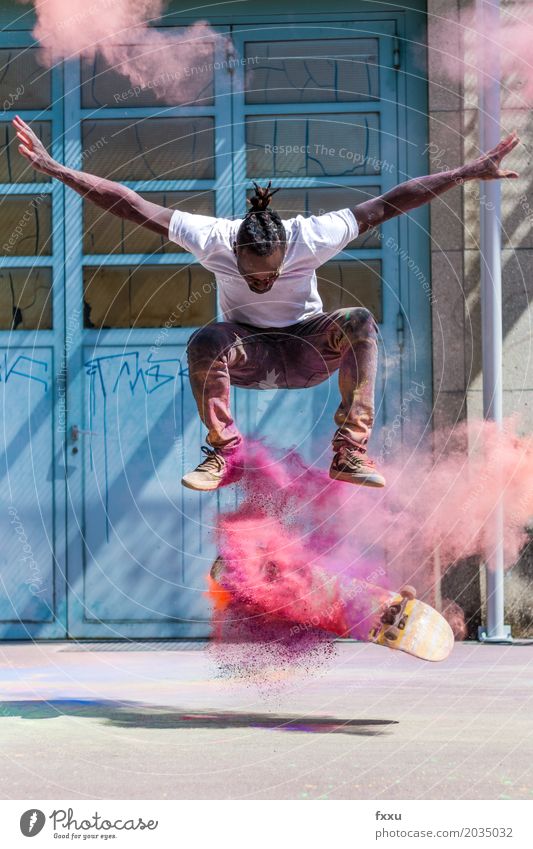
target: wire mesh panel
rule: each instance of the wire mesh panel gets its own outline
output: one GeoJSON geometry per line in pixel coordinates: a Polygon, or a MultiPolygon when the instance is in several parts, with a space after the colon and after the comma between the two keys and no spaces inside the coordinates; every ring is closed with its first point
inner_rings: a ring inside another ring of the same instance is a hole
{"type": "Polygon", "coordinates": [[[39,330],[52,329],[52,274],[51,269],[27,268],[0,268],[0,330],[39,330]]]}
{"type": "Polygon", "coordinates": [[[383,321],[383,313],[381,271],[381,260],[362,260],[358,262],[349,261],[329,262],[323,266],[318,273],[319,290],[326,311],[332,311],[343,308],[356,307],[364,307],[370,310],[379,324],[383,321]]]}
{"type": "MultiPolygon", "coordinates": [[[[84,202],[83,207],[84,240],[83,247],[86,254],[127,254],[182,253],[183,249],[177,244],[168,240],[164,235],[160,235],[127,220],[113,216],[88,202],[84,202]]],[[[200,190],[195,192],[179,191],[157,192],[142,192],[141,195],[151,202],[168,208],[177,209],[200,215],[213,216],[215,212],[215,197],[213,192],[200,190]]]]}
{"type": "Polygon", "coordinates": [[[200,265],[158,266],[144,264],[139,266],[118,266],[84,267],[85,326],[91,328],[130,328],[163,327],[172,317],[172,327],[195,327],[209,323],[216,311],[216,293],[214,277],[200,265]]]}
{"type": "Polygon", "coordinates": [[[19,256],[52,255],[52,232],[51,197],[49,193],[36,194],[0,195],[0,231],[2,235],[0,242],[0,256],[8,257],[19,256]]]}
{"type": "Polygon", "coordinates": [[[50,66],[46,67],[46,58],[42,56],[42,49],[33,47],[22,48],[18,47],[11,48],[0,48],[0,67],[2,71],[0,78],[0,102],[4,111],[20,111],[26,109],[47,109],[51,101],[51,90],[52,80],[50,66]]]}
{"type": "Polygon", "coordinates": [[[246,68],[246,104],[307,103],[331,103],[376,100],[379,95],[378,38],[322,39],[309,40],[289,39],[280,41],[264,42],[248,41],[245,45],[246,68]]]}
{"type": "Polygon", "coordinates": [[[113,119],[83,120],[82,125],[82,145],[85,167],[93,173],[116,181],[202,179],[214,178],[215,169],[215,149],[214,120],[210,117],[180,118],[152,118],[148,120],[141,117],[137,119],[113,119]]]}
{"type": "Polygon", "coordinates": [[[125,61],[110,67],[99,53],[91,60],[83,61],[81,65],[81,106],[85,109],[92,109],[104,107],[125,107],[136,108],[156,106],[176,103],[176,94],[179,88],[186,90],[186,95],[178,100],[182,106],[186,103],[207,106],[214,104],[215,44],[202,39],[201,50],[201,59],[198,63],[182,69],[182,79],[171,70],[176,68],[176,47],[173,43],[164,44],[160,43],[157,47],[157,62],[159,70],[140,84],[134,84],[126,74],[125,64],[130,67],[147,59],[147,45],[132,43],[124,46],[125,61]],[[180,79],[184,80],[180,86],[180,79]]]}
{"type": "Polygon", "coordinates": [[[380,126],[379,115],[374,113],[342,114],[329,113],[296,116],[284,115],[247,116],[246,123],[247,174],[251,178],[306,177],[329,177],[375,175],[380,174],[380,126]]]}

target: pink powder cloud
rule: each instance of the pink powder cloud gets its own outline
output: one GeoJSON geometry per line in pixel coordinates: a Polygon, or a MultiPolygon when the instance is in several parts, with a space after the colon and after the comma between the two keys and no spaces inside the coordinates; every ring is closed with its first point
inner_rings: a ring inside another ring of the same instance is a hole
{"type": "Polygon", "coordinates": [[[454,82],[462,83],[467,75],[481,76],[487,83],[494,79],[499,62],[502,87],[516,97],[516,104],[525,107],[533,103],[533,61],[531,51],[533,40],[533,9],[531,3],[516,3],[500,7],[500,29],[495,29],[491,23],[479,19],[473,6],[462,11],[459,20],[434,15],[429,21],[432,46],[430,60],[433,68],[454,82]]]}
{"type": "MultiPolygon", "coordinates": [[[[259,625],[262,613],[299,623],[308,623],[340,635],[366,636],[367,620],[384,598],[373,590],[355,598],[350,610],[342,602],[354,578],[389,589],[399,589],[403,583],[414,584],[420,596],[433,603],[434,583],[434,555],[438,552],[443,573],[459,560],[474,555],[485,556],[491,552],[495,508],[502,499],[505,510],[505,565],[512,566],[527,536],[526,525],[533,513],[533,436],[518,438],[512,418],[500,433],[493,423],[473,421],[437,438],[442,450],[419,450],[385,466],[388,486],[382,491],[331,481],[326,472],[307,467],[295,453],[280,461],[259,442],[247,443],[247,471],[243,480],[244,498],[239,507],[219,517],[217,546],[227,563],[226,583],[236,594],[240,603],[257,608],[259,625]],[[273,570],[273,579],[265,579],[265,563],[273,570]]],[[[459,625],[460,611],[456,605],[453,614],[459,625]]]]}
{"type": "Polygon", "coordinates": [[[151,87],[158,98],[169,103],[179,103],[188,100],[198,83],[197,77],[203,65],[213,65],[213,44],[221,38],[204,22],[197,22],[180,33],[159,31],[148,25],[150,21],[156,23],[162,16],[166,5],[162,0],[59,0],[33,0],[37,21],[33,33],[43,49],[42,62],[50,66],[62,60],[80,57],[91,60],[99,54],[108,65],[128,79],[132,86],[151,87]],[[164,74],[164,84],[153,84],[162,79],[164,74]]]}

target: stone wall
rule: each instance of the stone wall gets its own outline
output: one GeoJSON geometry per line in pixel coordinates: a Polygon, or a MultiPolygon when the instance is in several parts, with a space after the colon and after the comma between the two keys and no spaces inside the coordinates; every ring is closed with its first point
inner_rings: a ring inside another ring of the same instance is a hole
{"type": "MultiPolygon", "coordinates": [[[[454,189],[431,204],[431,254],[432,284],[435,301],[432,315],[435,425],[450,425],[459,419],[482,416],[482,398],[479,263],[479,184],[469,183],[462,189],[454,189]]],[[[531,297],[533,293],[533,181],[530,171],[533,130],[533,112],[516,92],[512,93],[502,86],[502,133],[518,129],[523,143],[510,156],[509,165],[520,173],[520,179],[505,182],[502,187],[503,276],[504,388],[504,415],[519,414],[521,432],[530,432],[533,426],[533,366],[531,297]]],[[[460,84],[453,83],[439,72],[439,53],[444,50],[451,56],[469,56],[470,44],[461,27],[465,12],[473,4],[452,0],[428,0],[428,62],[431,171],[438,171],[458,165],[479,154],[476,74],[467,74],[460,84]],[[441,23],[443,16],[456,21],[457,26],[450,27],[444,41],[441,23]]],[[[517,6],[502,0],[502,10],[517,6]]]]}
{"type": "MultiPolygon", "coordinates": [[[[431,266],[434,301],[432,314],[434,389],[434,425],[449,427],[458,421],[482,417],[481,330],[479,237],[479,184],[470,183],[461,188],[455,188],[431,204],[431,266]]],[[[531,301],[533,293],[533,180],[530,168],[533,133],[533,112],[516,92],[512,93],[502,86],[502,134],[518,129],[523,142],[511,155],[507,165],[520,173],[518,180],[504,182],[502,186],[503,367],[504,415],[519,414],[519,432],[530,433],[533,428],[533,366],[531,301]]],[[[452,57],[468,57],[472,47],[460,26],[472,4],[453,0],[428,0],[428,56],[430,151],[431,170],[435,172],[456,166],[479,154],[477,84],[475,74],[466,74],[458,85],[440,74],[439,51],[445,51],[452,57]],[[444,39],[441,20],[445,17],[455,21],[457,26],[449,27],[444,39]]],[[[506,577],[506,621],[511,623],[514,637],[533,634],[530,599],[533,576],[533,553],[531,544],[525,548],[519,562],[506,577]]],[[[480,618],[480,604],[484,597],[483,576],[470,558],[452,568],[442,588],[464,608],[470,637],[475,637],[480,618]]],[[[502,11],[517,5],[502,0],[502,11]]]]}

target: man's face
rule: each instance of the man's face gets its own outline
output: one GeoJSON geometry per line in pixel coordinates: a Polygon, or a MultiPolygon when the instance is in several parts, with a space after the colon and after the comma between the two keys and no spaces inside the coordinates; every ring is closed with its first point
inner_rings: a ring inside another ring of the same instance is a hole
{"type": "Polygon", "coordinates": [[[233,248],[236,258],[238,270],[245,280],[250,290],[257,294],[263,294],[270,290],[280,275],[285,254],[285,250],[281,246],[268,256],[259,256],[247,248],[233,244],[233,248]]]}

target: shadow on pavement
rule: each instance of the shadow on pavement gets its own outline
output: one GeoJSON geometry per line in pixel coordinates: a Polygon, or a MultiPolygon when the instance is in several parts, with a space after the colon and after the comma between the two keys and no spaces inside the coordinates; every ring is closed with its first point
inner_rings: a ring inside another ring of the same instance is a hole
{"type": "Polygon", "coordinates": [[[397,721],[381,719],[348,719],[325,716],[299,715],[226,711],[183,710],[179,708],[145,704],[139,702],[107,700],[56,699],[52,701],[40,700],[0,701],[0,719],[11,717],[34,720],[57,718],[61,716],[69,716],[102,720],[116,727],[128,728],[215,729],[244,728],[260,728],[286,732],[339,733],[366,736],[382,735],[388,726],[397,725],[397,721]]]}

